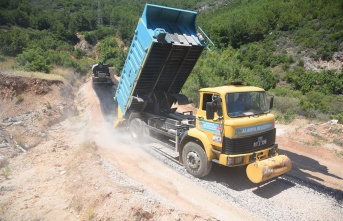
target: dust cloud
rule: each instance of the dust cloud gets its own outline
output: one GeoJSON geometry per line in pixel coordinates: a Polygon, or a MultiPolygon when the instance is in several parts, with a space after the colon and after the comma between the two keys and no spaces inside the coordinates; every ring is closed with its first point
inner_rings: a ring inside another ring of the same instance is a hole
{"type": "Polygon", "coordinates": [[[81,102],[85,105],[84,110],[87,124],[83,139],[88,140],[93,140],[99,147],[115,151],[116,154],[129,154],[131,158],[135,156],[139,159],[143,153],[146,157],[150,157],[142,149],[143,141],[139,143],[134,142],[128,132],[127,128],[114,128],[113,124],[116,118],[116,112],[117,108],[114,100],[115,90],[115,85],[109,84],[92,84],[92,82],[87,82],[80,91],[83,102],[81,102]]]}

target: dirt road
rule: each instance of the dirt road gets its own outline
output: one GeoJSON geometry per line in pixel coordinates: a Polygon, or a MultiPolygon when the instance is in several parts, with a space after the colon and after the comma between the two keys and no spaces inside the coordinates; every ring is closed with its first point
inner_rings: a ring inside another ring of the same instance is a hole
{"type": "MultiPolygon", "coordinates": [[[[343,185],[342,158],[333,154],[330,147],[314,147],[297,142],[298,137],[307,138],[307,128],[296,125],[279,125],[278,143],[294,162],[293,170],[287,175],[260,185],[253,184],[248,181],[243,168],[231,169],[215,166],[209,176],[204,179],[198,179],[190,176],[174,157],[170,150],[157,144],[140,144],[132,143],[130,137],[121,131],[114,130],[111,125],[114,117],[113,108],[113,97],[114,89],[110,86],[93,86],[89,80],[80,89],[74,99],[78,109],[78,115],[45,128],[46,136],[38,145],[9,159],[10,175],[0,177],[0,220],[198,220],[339,220],[343,217],[342,198],[343,185]]],[[[315,126],[318,130],[323,127],[315,126]]],[[[9,125],[6,130],[11,130],[9,125]]]]}

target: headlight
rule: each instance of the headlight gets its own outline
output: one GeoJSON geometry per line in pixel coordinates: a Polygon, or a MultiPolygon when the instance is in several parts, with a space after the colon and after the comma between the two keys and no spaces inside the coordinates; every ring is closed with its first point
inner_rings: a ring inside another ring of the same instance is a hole
{"type": "Polygon", "coordinates": [[[238,165],[236,164],[241,164],[243,161],[243,157],[228,157],[227,160],[227,165],[229,166],[238,165]]]}
{"type": "Polygon", "coordinates": [[[235,164],[241,164],[243,161],[243,157],[235,157],[235,164]]]}
{"type": "Polygon", "coordinates": [[[230,166],[234,165],[234,161],[235,161],[233,157],[228,157],[227,160],[227,165],[230,166]]]}

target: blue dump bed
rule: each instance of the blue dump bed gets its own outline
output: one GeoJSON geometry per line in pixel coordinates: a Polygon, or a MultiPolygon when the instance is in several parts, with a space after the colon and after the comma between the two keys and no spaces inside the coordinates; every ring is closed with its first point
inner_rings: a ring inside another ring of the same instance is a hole
{"type": "Polygon", "coordinates": [[[131,112],[143,112],[152,107],[150,104],[155,104],[152,109],[156,109],[156,104],[160,105],[157,108],[162,108],[162,103],[170,103],[172,97],[177,97],[180,91],[197,61],[205,46],[204,42],[200,42],[197,36],[195,21],[197,13],[193,11],[184,10],[154,5],[147,4],[137,26],[127,57],[117,89],[115,98],[118,103],[118,117],[120,118],[131,112]]]}

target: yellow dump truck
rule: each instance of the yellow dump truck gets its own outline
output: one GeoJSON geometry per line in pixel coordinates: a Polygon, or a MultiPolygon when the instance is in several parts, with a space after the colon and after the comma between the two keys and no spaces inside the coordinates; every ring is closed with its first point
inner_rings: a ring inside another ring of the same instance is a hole
{"type": "Polygon", "coordinates": [[[175,149],[179,154],[179,159],[184,165],[187,171],[195,177],[204,177],[210,172],[212,163],[217,163],[228,167],[247,166],[247,176],[253,183],[259,183],[283,174],[289,171],[292,165],[290,159],[284,155],[278,155],[278,146],[275,142],[276,132],[274,115],[270,113],[270,109],[273,105],[273,98],[268,99],[266,92],[261,88],[244,85],[242,82],[233,82],[216,87],[200,89],[199,108],[195,116],[191,111],[179,113],[173,104],[185,104],[189,101],[186,96],[179,93],[203,50],[207,45],[203,38],[207,34],[198,32],[195,23],[197,12],[147,4],[137,26],[135,33],[117,88],[115,98],[117,105],[117,118],[113,126],[127,128],[133,139],[140,143],[144,138],[175,149]]]}

